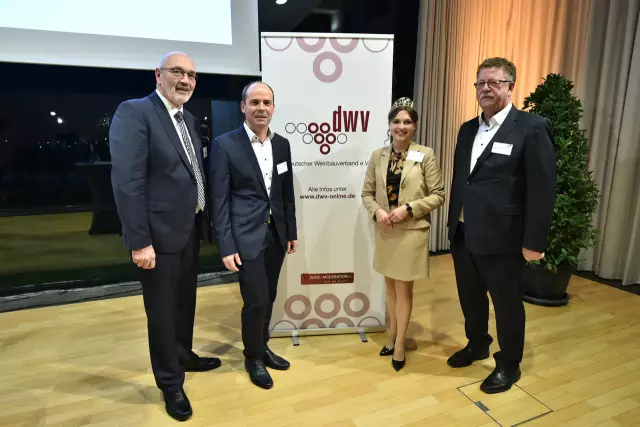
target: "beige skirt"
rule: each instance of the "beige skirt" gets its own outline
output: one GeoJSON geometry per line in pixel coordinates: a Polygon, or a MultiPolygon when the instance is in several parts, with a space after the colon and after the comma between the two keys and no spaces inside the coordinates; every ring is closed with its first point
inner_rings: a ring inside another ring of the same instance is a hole
{"type": "Polygon", "coordinates": [[[412,281],[429,277],[429,252],[428,248],[429,238],[429,228],[413,229],[401,229],[375,224],[375,245],[373,267],[375,271],[385,276],[396,280],[407,281],[412,281]]]}

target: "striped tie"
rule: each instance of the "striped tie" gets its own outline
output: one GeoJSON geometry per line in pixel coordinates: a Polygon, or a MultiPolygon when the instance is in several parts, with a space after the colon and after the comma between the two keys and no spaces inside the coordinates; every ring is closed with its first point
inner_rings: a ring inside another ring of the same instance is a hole
{"type": "Polygon", "coordinates": [[[182,112],[178,111],[174,116],[178,124],[183,141],[186,148],[186,152],[195,174],[197,184],[198,202],[197,211],[205,209],[205,196],[203,180],[201,174],[194,147],[188,133],[182,112]]]}

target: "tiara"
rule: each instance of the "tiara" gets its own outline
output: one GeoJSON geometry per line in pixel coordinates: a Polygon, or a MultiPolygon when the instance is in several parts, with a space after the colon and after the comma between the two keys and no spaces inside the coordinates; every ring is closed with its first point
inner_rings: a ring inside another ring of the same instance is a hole
{"type": "Polygon", "coordinates": [[[405,107],[414,108],[414,103],[410,98],[406,97],[401,97],[393,103],[392,108],[393,109],[397,108],[398,107],[405,107]]]}

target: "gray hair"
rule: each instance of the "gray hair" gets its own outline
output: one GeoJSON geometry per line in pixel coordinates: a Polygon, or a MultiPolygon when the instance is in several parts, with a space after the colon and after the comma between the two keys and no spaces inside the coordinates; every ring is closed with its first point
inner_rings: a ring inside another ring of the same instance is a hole
{"type": "Polygon", "coordinates": [[[174,51],[164,54],[163,56],[160,60],[160,61],[157,68],[163,68],[169,58],[175,55],[181,55],[185,56],[189,58],[189,57],[186,53],[178,51],[174,51]]]}

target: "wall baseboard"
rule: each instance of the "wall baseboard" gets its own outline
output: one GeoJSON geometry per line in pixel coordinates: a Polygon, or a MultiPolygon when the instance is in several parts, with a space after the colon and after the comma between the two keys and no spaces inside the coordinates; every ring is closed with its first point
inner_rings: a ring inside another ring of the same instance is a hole
{"type": "MultiPolygon", "coordinates": [[[[86,287],[58,290],[48,290],[11,296],[0,297],[0,313],[5,312],[34,308],[113,298],[137,295],[142,294],[140,282],[136,281],[90,287],[86,287]]],[[[238,278],[237,273],[225,271],[223,272],[206,273],[198,275],[198,287],[237,282],[238,278]]]]}

